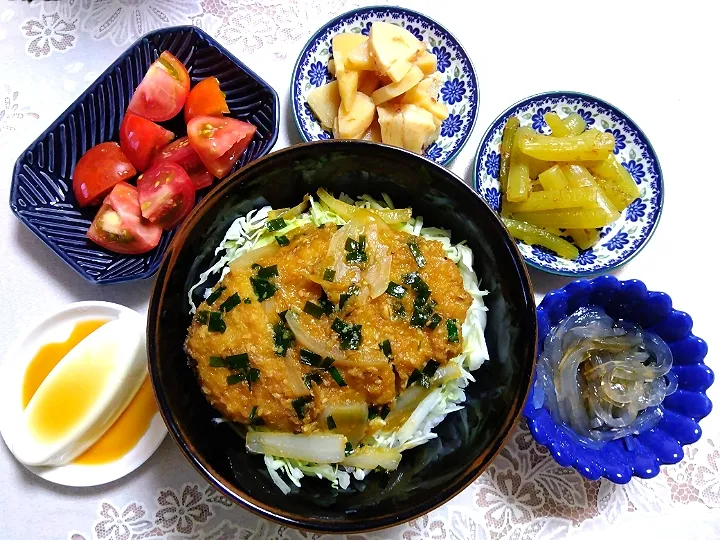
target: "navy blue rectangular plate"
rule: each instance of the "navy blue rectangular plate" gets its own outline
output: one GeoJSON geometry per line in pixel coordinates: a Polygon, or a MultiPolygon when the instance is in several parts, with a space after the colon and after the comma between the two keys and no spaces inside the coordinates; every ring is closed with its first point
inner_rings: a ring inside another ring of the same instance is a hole
{"type": "MultiPolygon", "coordinates": [[[[37,139],[19,157],[14,167],[10,199],[11,210],[20,220],[77,272],[93,283],[115,283],[150,277],[157,271],[165,251],[173,236],[173,232],[165,232],[158,246],[150,252],[140,255],[121,255],[103,249],[86,238],[86,234],[98,207],[80,208],[75,199],[72,188],[72,176],[75,164],[88,149],[102,142],[119,140],[119,127],[130,98],[149,67],[162,51],[168,50],[184,63],[194,84],[207,77],[217,76],[231,112],[228,116],[250,122],[257,127],[255,136],[233,171],[270,152],[277,139],[279,123],[279,106],[277,93],[269,85],[202,30],[191,25],[163,29],[147,34],[129,48],[37,139]]],[[[186,133],[181,111],[178,117],[162,124],[180,137],[186,133]]]]}

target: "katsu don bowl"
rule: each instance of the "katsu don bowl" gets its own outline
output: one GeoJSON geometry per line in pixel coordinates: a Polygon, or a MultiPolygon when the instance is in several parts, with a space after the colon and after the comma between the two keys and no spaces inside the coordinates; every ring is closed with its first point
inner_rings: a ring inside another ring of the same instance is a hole
{"type": "Polygon", "coordinates": [[[533,372],[537,333],[534,301],[527,272],[515,244],[491,209],[454,174],[424,158],[396,148],[359,141],[324,141],[295,146],[269,155],[227,178],[201,202],[178,232],[158,273],[148,315],[148,350],[151,378],[163,418],[184,455],[207,481],[236,504],[283,525],[321,532],[360,532],[392,526],[413,519],[448,501],[473,481],[501,449],[522,410],[533,372]]]}

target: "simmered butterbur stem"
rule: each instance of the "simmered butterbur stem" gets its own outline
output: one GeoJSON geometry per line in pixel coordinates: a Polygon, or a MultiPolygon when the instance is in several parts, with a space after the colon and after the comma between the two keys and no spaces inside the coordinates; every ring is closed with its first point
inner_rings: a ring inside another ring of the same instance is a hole
{"type": "Polygon", "coordinates": [[[508,218],[503,218],[503,221],[513,237],[531,245],[540,245],[554,251],[562,257],[570,259],[576,259],[579,254],[577,248],[570,243],[561,238],[533,225],[508,218]]]}
{"type": "Polygon", "coordinates": [[[594,161],[606,159],[614,149],[615,141],[612,134],[593,130],[589,130],[579,135],[572,135],[564,137],[551,137],[535,133],[531,131],[523,133],[516,142],[524,154],[546,161],[594,161]]]}

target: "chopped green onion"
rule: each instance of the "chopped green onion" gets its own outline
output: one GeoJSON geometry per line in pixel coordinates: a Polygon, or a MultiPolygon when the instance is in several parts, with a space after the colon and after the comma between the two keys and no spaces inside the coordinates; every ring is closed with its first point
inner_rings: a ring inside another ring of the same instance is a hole
{"type": "Polygon", "coordinates": [[[418,292],[413,304],[417,308],[421,308],[426,304],[429,299],[431,293],[429,289],[424,289],[418,292]]]}
{"type": "Polygon", "coordinates": [[[368,410],[368,420],[371,420],[379,416],[380,411],[379,410],[376,406],[370,406],[368,410]]]}
{"type": "Polygon", "coordinates": [[[211,312],[209,316],[208,327],[209,332],[224,333],[226,329],[226,325],[222,318],[222,314],[219,312],[211,312]]]}
{"type": "Polygon", "coordinates": [[[433,308],[431,304],[427,304],[418,308],[417,305],[413,310],[412,317],[411,315],[410,325],[417,328],[422,328],[426,326],[433,312],[433,308]]]}
{"type": "Polygon", "coordinates": [[[427,284],[417,272],[413,272],[404,275],[403,280],[406,285],[410,285],[416,292],[420,292],[426,290],[430,290],[427,284]]]}
{"type": "Polygon", "coordinates": [[[209,366],[212,367],[225,367],[225,362],[223,358],[221,357],[215,356],[211,356],[209,359],[209,366]]]}
{"type": "Polygon", "coordinates": [[[346,240],[345,246],[345,250],[349,252],[353,252],[358,251],[359,247],[359,246],[358,242],[348,237],[346,240]]]}
{"type": "Polygon", "coordinates": [[[282,322],[286,322],[286,315],[288,310],[286,310],[279,313],[278,314],[279,317],[282,322]]]}
{"type": "Polygon", "coordinates": [[[409,387],[417,382],[422,386],[429,389],[429,378],[422,372],[418,369],[415,369],[408,378],[406,388],[409,387]]]}
{"type": "Polygon", "coordinates": [[[367,254],[363,251],[354,251],[346,254],[345,259],[347,263],[356,264],[367,262],[368,260],[367,254]]]}
{"type": "Polygon", "coordinates": [[[366,236],[364,235],[360,235],[358,241],[358,251],[362,251],[363,253],[366,249],[366,236]]]}
{"type": "Polygon", "coordinates": [[[337,426],[332,415],[329,415],[327,418],[327,425],[329,430],[333,430],[337,428],[337,426]]]}
{"type": "Polygon", "coordinates": [[[318,304],[323,310],[326,315],[329,315],[333,313],[335,308],[328,298],[324,290],[318,300],[318,304]]]}
{"type": "Polygon", "coordinates": [[[224,360],[229,368],[235,370],[246,370],[250,367],[249,356],[247,353],[244,353],[236,355],[229,356],[224,360]]]}
{"type": "Polygon", "coordinates": [[[291,331],[282,318],[281,321],[273,325],[273,339],[275,355],[284,357],[286,355],[287,351],[294,341],[294,336],[291,331]]]}
{"type": "Polygon", "coordinates": [[[404,319],[407,314],[404,305],[400,302],[395,302],[392,306],[393,311],[392,315],[392,319],[395,320],[404,319]]]}
{"type": "Polygon", "coordinates": [[[459,336],[457,324],[457,319],[449,319],[446,321],[448,336],[448,342],[455,343],[459,343],[459,336]]]}
{"type": "Polygon", "coordinates": [[[305,414],[305,410],[308,404],[312,401],[312,397],[308,396],[305,396],[294,399],[292,402],[292,405],[297,415],[301,419],[303,419],[305,414]]]}
{"type": "Polygon", "coordinates": [[[322,368],[327,370],[328,368],[334,364],[335,360],[331,357],[327,356],[323,361],[321,366],[322,368]]]}
{"type": "Polygon", "coordinates": [[[274,284],[265,279],[250,277],[250,281],[257,298],[261,302],[270,298],[274,295],[277,290],[274,284]]]}
{"type": "Polygon", "coordinates": [[[307,388],[312,389],[312,381],[319,385],[322,383],[322,379],[320,373],[316,371],[314,371],[307,374],[303,377],[304,382],[307,388]]]}
{"type": "Polygon", "coordinates": [[[252,263],[251,265],[251,269],[254,270],[258,270],[262,268],[262,266],[260,264],[256,263],[252,263]]]}
{"type": "Polygon", "coordinates": [[[347,385],[344,379],[338,370],[335,366],[330,366],[327,370],[328,372],[339,386],[342,387],[347,386],[347,385]]]}
{"type": "Polygon", "coordinates": [[[290,241],[286,235],[282,235],[280,236],[276,236],[275,238],[280,247],[284,247],[289,245],[290,241]]]}
{"type": "Polygon", "coordinates": [[[249,418],[250,424],[253,426],[260,426],[265,424],[264,420],[257,414],[258,406],[254,406],[252,410],[251,411],[249,418]]]}
{"type": "Polygon", "coordinates": [[[381,419],[385,420],[390,412],[390,407],[388,404],[384,404],[381,410],[380,415],[381,419]]]}
{"type": "Polygon", "coordinates": [[[247,372],[247,380],[249,388],[251,389],[253,383],[258,381],[261,373],[259,369],[255,368],[250,368],[247,372]]]}
{"type": "Polygon", "coordinates": [[[258,269],[257,277],[263,279],[267,279],[278,276],[278,270],[277,265],[270,266],[258,269]]]}
{"type": "Polygon", "coordinates": [[[306,301],[303,311],[308,314],[317,319],[320,319],[325,313],[325,309],[322,307],[310,301],[306,301]]]}
{"type": "Polygon", "coordinates": [[[251,304],[252,301],[250,297],[246,297],[244,300],[244,303],[247,304],[251,304]]]}
{"type": "Polygon", "coordinates": [[[343,350],[357,350],[362,342],[361,325],[357,325],[346,322],[336,317],[331,326],[332,330],[339,334],[340,340],[340,348],[343,350]]]}
{"type": "Polygon", "coordinates": [[[325,281],[332,282],[334,281],[336,273],[336,271],[330,268],[326,268],[324,271],[323,278],[325,281]]]}
{"type": "Polygon", "coordinates": [[[348,287],[346,292],[340,295],[339,305],[339,309],[342,310],[347,301],[353,296],[359,294],[359,289],[356,285],[352,285],[348,287]]]}
{"type": "Polygon", "coordinates": [[[323,358],[320,355],[306,349],[300,349],[300,361],[305,364],[310,366],[317,367],[321,367],[323,358]]]}
{"type": "Polygon", "coordinates": [[[429,378],[435,375],[435,373],[440,366],[440,363],[432,359],[427,362],[421,373],[429,378]]]}
{"type": "Polygon", "coordinates": [[[239,295],[237,292],[227,298],[220,306],[219,310],[226,313],[230,311],[240,304],[241,300],[239,295]]]}
{"type": "Polygon", "coordinates": [[[212,305],[222,294],[226,289],[226,287],[224,286],[220,286],[207,297],[206,301],[208,305],[212,305]]]}
{"type": "Polygon", "coordinates": [[[428,324],[428,328],[432,330],[436,329],[439,324],[442,320],[442,318],[439,314],[435,313],[436,314],[433,314],[428,324]]]}
{"type": "Polygon", "coordinates": [[[245,374],[243,373],[240,373],[236,374],[232,374],[228,376],[227,376],[226,380],[228,385],[232,385],[237,384],[244,380],[245,380],[245,374]]]}
{"type": "Polygon", "coordinates": [[[201,310],[196,313],[195,317],[195,321],[202,325],[204,325],[208,323],[210,312],[206,310],[201,310]]]}
{"type": "Polygon", "coordinates": [[[379,349],[383,352],[388,359],[393,359],[393,355],[390,342],[387,338],[386,340],[379,344],[379,349]]]}
{"type": "Polygon", "coordinates": [[[282,217],[278,217],[280,218],[273,219],[266,222],[266,228],[271,232],[275,232],[285,228],[287,226],[285,221],[282,217]]]}
{"type": "Polygon", "coordinates": [[[419,268],[423,268],[427,263],[425,258],[416,242],[412,241],[407,244],[419,268]]]}
{"type": "Polygon", "coordinates": [[[347,456],[353,452],[353,447],[351,443],[349,442],[347,442],[345,446],[345,455],[347,456]]]}
{"type": "Polygon", "coordinates": [[[390,281],[387,288],[386,292],[387,294],[396,298],[402,298],[406,295],[406,290],[403,286],[396,283],[392,281],[390,281]]]}

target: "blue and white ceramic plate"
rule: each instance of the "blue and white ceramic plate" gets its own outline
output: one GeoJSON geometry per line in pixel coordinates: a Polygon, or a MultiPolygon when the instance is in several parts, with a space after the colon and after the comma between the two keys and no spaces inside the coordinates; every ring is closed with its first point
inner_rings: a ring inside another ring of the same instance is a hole
{"type": "Polygon", "coordinates": [[[310,39],[299,55],[291,78],[291,95],[293,115],[300,135],[305,142],[332,138],[332,134],[323,130],[306,103],[307,97],[314,88],[324,85],[333,80],[327,67],[332,54],[331,40],[337,34],[343,32],[361,33],[367,36],[373,21],[385,21],[405,27],[426,45],[427,50],[438,56],[438,69],[444,78],[439,100],[447,105],[450,114],[441,127],[441,133],[437,140],[425,150],[425,156],[440,164],[446,164],[456,157],[470,136],[476,119],[479,97],[477,81],[471,61],[457,40],[441,25],[425,16],[410,10],[397,7],[381,7],[377,6],[357,9],[336,17],[318,30],[310,39]]]}
{"type": "Polygon", "coordinates": [[[617,108],[597,98],[585,94],[572,92],[548,92],[530,97],[512,106],[498,117],[484,135],[477,154],[474,167],[474,188],[494,210],[499,212],[502,198],[499,190],[500,144],[503,129],[508,118],[515,115],[523,126],[528,126],[547,135],[550,131],[543,118],[545,113],[555,110],[562,118],[575,111],[582,116],[589,127],[612,133],[616,138],[615,156],[630,173],[639,187],[641,196],[630,204],[615,222],[602,229],[599,242],[590,249],[580,251],[580,257],[574,261],[563,258],[540,246],[530,246],[518,240],[518,247],[528,265],[550,273],[569,276],[590,276],[609,271],[626,263],[640,251],[652,236],[660,218],[663,202],[663,181],[659,161],[646,136],[630,118],[617,108]]]}

